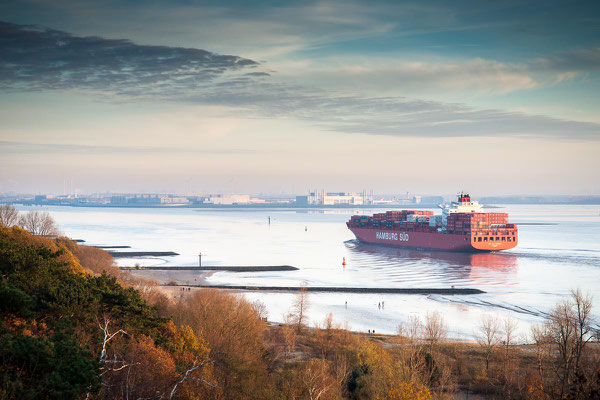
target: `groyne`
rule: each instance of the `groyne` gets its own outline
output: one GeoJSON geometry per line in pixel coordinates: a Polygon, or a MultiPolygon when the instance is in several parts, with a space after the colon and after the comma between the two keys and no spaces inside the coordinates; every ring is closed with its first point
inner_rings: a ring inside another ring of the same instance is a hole
{"type": "Polygon", "coordinates": [[[388,288],[366,287],[312,287],[290,286],[263,286],[241,285],[234,286],[224,285],[182,285],[162,285],[165,286],[177,286],[222,289],[236,290],[259,291],[296,292],[303,290],[310,292],[323,292],[344,293],[367,294],[404,294],[427,295],[435,294],[444,295],[472,295],[481,294],[486,293],[480,289],[470,288],[388,288]]]}
{"type": "Polygon", "coordinates": [[[176,256],[180,254],[175,252],[169,251],[140,251],[124,252],[108,251],[109,254],[114,258],[136,257],[151,256],[176,256]]]}
{"type": "Polygon", "coordinates": [[[167,271],[219,271],[242,272],[252,272],[275,271],[294,271],[299,269],[289,265],[280,265],[278,266],[145,266],[127,267],[123,266],[119,268],[122,270],[144,270],[167,271]]]}

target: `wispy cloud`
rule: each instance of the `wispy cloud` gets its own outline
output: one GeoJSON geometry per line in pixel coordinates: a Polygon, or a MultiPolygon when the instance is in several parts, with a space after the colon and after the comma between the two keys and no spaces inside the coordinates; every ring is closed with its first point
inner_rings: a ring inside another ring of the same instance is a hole
{"type": "Polygon", "coordinates": [[[238,154],[249,154],[262,153],[263,151],[248,149],[237,149],[233,148],[221,149],[217,148],[213,149],[190,147],[175,147],[129,146],[88,145],[80,144],[38,143],[9,141],[0,141],[0,150],[4,155],[14,154],[18,155],[53,154],[105,155],[110,154],[184,154],[206,155],[211,154],[217,155],[238,154]]]}
{"type": "MultiPolygon", "coordinates": [[[[235,108],[236,115],[264,118],[289,118],[305,120],[327,129],[349,133],[425,137],[525,136],[600,140],[600,125],[499,110],[478,110],[463,105],[411,99],[397,96],[391,97],[356,95],[342,95],[338,92],[314,89],[304,86],[295,86],[280,79],[274,79],[258,62],[235,56],[223,56],[204,50],[138,45],[126,40],[112,40],[96,37],[78,37],[61,31],[2,23],[0,29],[0,90],[82,90],[118,101],[155,100],[193,104],[225,106],[235,108]]],[[[495,70],[495,74],[484,79],[491,80],[506,76],[506,85],[534,86],[534,82],[515,73],[501,65],[477,61],[465,72],[460,71],[461,67],[446,67],[446,71],[462,74],[464,80],[475,71],[495,70]]],[[[418,64],[403,69],[407,77],[418,73],[425,79],[434,79],[445,70],[418,64]]],[[[453,84],[449,79],[445,84],[453,84]]]]}
{"type": "Polygon", "coordinates": [[[600,48],[593,48],[591,49],[580,49],[568,51],[563,51],[551,56],[535,59],[532,63],[536,68],[545,69],[562,73],[573,72],[600,72],[600,48]]]}
{"type": "Polygon", "coordinates": [[[347,90],[350,81],[353,90],[363,93],[392,95],[401,92],[405,94],[417,94],[421,96],[441,93],[462,94],[468,93],[469,97],[494,94],[503,94],[517,91],[528,90],[540,87],[544,84],[536,80],[535,73],[525,64],[506,63],[478,58],[458,60],[439,58],[434,61],[420,61],[416,59],[408,61],[391,57],[371,57],[367,59],[344,57],[345,58],[334,57],[330,59],[322,59],[317,62],[285,63],[278,68],[279,75],[290,79],[294,78],[315,86],[338,90],[347,90]]]}

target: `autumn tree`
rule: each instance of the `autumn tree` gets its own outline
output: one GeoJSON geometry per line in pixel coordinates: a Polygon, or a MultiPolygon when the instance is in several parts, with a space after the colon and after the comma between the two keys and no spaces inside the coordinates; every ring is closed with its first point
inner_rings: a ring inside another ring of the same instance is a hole
{"type": "Polygon", "coordinates": [[[35,235],[42,236],[58,236],[60,232],[54,220],[48,212],[30,211],[20,216],[18,224],[24,229],[35,235]]]}
{"type": "Polygon", "coordinates": [[[358,343],[357,358],[348,380],[348,389],[351,399],[431,399],[431,392],[425,384],[415,380],[409,380],[397,373],[401,360],[395,359],[392,354],[381,346],[366,339],[358,343]]]}
{"type": "Polygon", "coordinates": [[[17,210],[13,206],[6,204],[0,206],[0,225],[5,225],[3,226],[11,227],[18,224],[19,220],[19,214],[17,210]]]}
{"type": "Polygon", "coordinates": [[[322,357],[326,357],[333,352],[335,344],[335,335],[336,331],[340,329],[340,326],[333,321],[333,314],[329,313],[324,320],[320,323],[315,323],[314,336],[316,340],[316,345],[320,351],[322,357]]]}
{"type": "Polygon", "coordinates": [[[272,385],[268,375],[267,348],[265,344],[266,322],[261,319],[256,309],[242,297],[214,289],[202,289],[180,299],[163,312],[173,318],[176,325],[188,325],[198,337],[203,337],[210,349],[209,358],[214,361],[213,370],[215,382],[215,397],[226,398],[264,398],[272,385]]]}
{"type": "Polygon", "coordinates": [[[451,363],[441,350],[441,344],[447,336],[448,328],[441,315],[436,312],[426,314],[424,323],[418,316],[411,316],[407,322],[398,326],[398,330],[401,360],[398,364],[397,371],[406,380],[428,386],[436,391],[438,396],[442,397],[446,392],[453,391],[455,386],[451,363]]]}
{"type": "Polygon", "coordinates": [[[503,354],[503,365],[502,369],[504,392],[507,398],[513,398],[513,387],[516,386],[520,391],[519,383],[522,381],[518,373],[519,364],[519,360],[514,353],[514,347],[517,340],[516,333],[518,325],[515,319],[509,317],[505,318],[501,324],[501,335],[502,345],[504,349],[503,354]]]}
{"type": "Polygon", "coordinates": [[[292,315],[288,314],[284,316],[284,325],[279,329],[280,333],[283,340],[284,348],[284,354],[286,359],[291,357],[297,343],[298,337],[298,333],[296,329],[293,325],[292,315]]]}
{"type": "Polygon", "coordinates": [[[252,301],[252,306],[256,311],[257,312],[259,317],[264,320],[267,320],[268,316],[268,312],[267,305],[263,302],[262,301],[257,299],[253,303],[252,301]]]}
{"type": "Polygon", "coordinates": [[[592,307],[592,298],[589,294],[585,295],[579,290],[573,290],[569,299],[559,303],[554,308],[548,315],[543,325],[533,327],[532,331],[536,352],[537,365],[535,378],[528,384],[528,391],[534,393],[537,398],[552,399],[585,399],[600,395],[600,352],[595,346],[589,346],[589,342],[594,339],[595,331],[591,313],[592,307]]]}
{"type": "MultiPolygon", "coordinates": [[[[0,227],[0,352],[0,398],[127,398],[126,393],[145,393],[143,387],[160,388],[165,398],[193,365],[195,360],[187,350],[182,354],[190,354],[187,358],[181,358],[175,351],[176,335],[169,334],[165,320],[143,300],[139,292],[134,289],[121,286],[115,278],[105,274],[94,276],[81,267],[78,260],[64,245],[62,241],[33,235],[18,227],[0,227]],[[153,379],[149,372],[139,370],[143,364],[151,372],[154,365],[163,366],[167,380],[153,379]],[[120,380],[128,372],[129,380],[120,380]],[[170,373],[173,363],[177,367],[170,373]]],[[[182,386],[180,393],[189,385],[182,386]]]]}
{"type": "Polygon", "coordinates": [[[437,311],[433,312],[429,312],[426,314],[425,321],[423,327],[424,338],[429,345],[431,351],[433,350],[438,343],[442,341],[447,337],[448,331],[448,327],[443,318],[437,311]]]}
{"type": "Polygon", "coordinates": [[[581,377],[585,377],[585,372],[582,368],[582,364],[585,354],[585,350],[594,333],[591,319],[592,301],[591,295],[585,295],[579,290],[573,290],[571,294],[571,298],[557,305],[547,318],[546,325],[548,335],[547,337],[556,348],[556,356],[553,363],[555,372],[559,378],[559,383],[556,394],[562,398],[569,390],[579,395],[584,389],[579,385],[581,377]]]}
{"type": "Polygon", "coordinates": [[[487,314],[482,316],[477,337],[477,341],[484,351],[486,370],[486,375],[489,371],[489,366],[492,355],[497,345],[499,344],[500,326],[496,317],[489,314],[487,314]]]}
{"type": "Polygon", "coordinates": [[[307,324],[308,318],[307,312],[309,307],[309,303],[308,292],[306,287],[306,283],[303,283],[300,288],[294,300],[290,313],[290,319],[295,326],[298,333],[300,333],[307,324]]]}
{"type": "Polygon", "coordinates": [[[424,355],[425,344],[423,338],[423,334],[424,327],[421,319],[417,316],[410,316],[408,320],[397,327],[397,332],[400,338],[400,345],[399,347],[403,362],[402,367],[399,371],[407,380],[413,380],[420,379],[426,366],[424,355]]]}
{"type": "Polygon", "coordinates": [[[302,382],[307,395],[306,398],[309,400],[327,400],[342,399],[340,384],[332,374],[330,370],[330,363],[324,359],[315,358],[310,360],[306,363],[301,375],[302,382]]]}
{"type": "Polygon", "coordinates": [[[550,357],[553,351],[549,339],[549,333],[545,324],[541,324],[532,326],[531,331],[532,338],[535,348],[536,364],[535,373],[529,380],[527,391],[535,396],[535,398],[545,398],[546,388],[548,386],[546,383],[546,371],[550,357]]]}

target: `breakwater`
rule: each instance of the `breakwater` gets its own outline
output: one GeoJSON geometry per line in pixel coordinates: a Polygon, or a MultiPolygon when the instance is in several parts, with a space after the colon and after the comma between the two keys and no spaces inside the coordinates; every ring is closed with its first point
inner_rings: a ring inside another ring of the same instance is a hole
{"type": "Polygon", "coordinates": [[[470,288],[387,288],[365,287],[312,287],[290,286],[262,286],[240,285],[236,286],[224,285],[162,285],[165,286],[177,286],[222,289],[237,290],[260,291],[295,292],[303,290],[310,292],[356,293],[371,294],[404,294],[427,295],[435,294],[444,295],[472,295],[481,294],[486,293],[480,289],[470,288]]]}
{"type": "Polygon", "coordinates": [[[108,251],[109,254],[114,258],[136,257],[153,256],[176,256],[180,254],[175,252],[169,251],[140,251],[124,252],[108,251]]]}
{"type": "Polygon", "coordinates": [[[294,271],[299,269],[289,265],[281,265],[279,266],[145,266],[127,267],[123,266],[119,268],[122,270],[144,270],[167,271],[219,271],[242,272],[251,272],[274,271],[294,271]]]}

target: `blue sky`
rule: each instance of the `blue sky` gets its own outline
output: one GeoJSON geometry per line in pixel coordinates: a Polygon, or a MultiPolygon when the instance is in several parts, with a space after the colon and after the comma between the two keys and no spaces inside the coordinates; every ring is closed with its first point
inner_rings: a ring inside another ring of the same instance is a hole
{"type": "Polygon", "coordinates": [[[311,2],[85,1],[8,0],[0,4],[0,167],[0,191],[62,191],[64,180],[73,178],[79,191],[161,191],[301,193],[313,186],[341,190],[371,189],[381,192],[451,193],[463,188],[479,194],[526,193],[599,194],[600,84],[600,7],[594,2],[367,2],[315,1],[311,2]]]}

